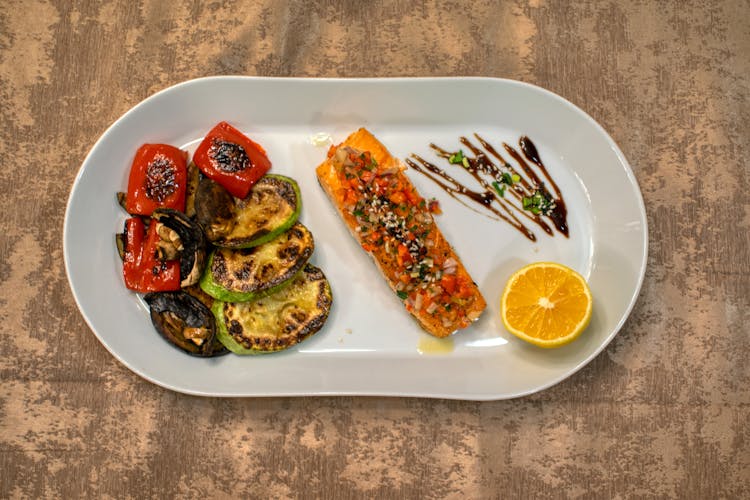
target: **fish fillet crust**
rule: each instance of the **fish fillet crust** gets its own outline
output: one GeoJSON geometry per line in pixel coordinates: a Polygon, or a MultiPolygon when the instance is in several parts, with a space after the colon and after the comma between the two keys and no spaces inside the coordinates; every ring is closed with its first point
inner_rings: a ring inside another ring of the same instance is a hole
{"type": "Polygon", "coordinates": [[[319,182],[353,236],[373,259],[389,286],[402,300],[406,309],[418,322],[425,331],[437,337],[445,337],[468,326],[480,316],[487,303],[458,256],[437,226],[430,209],[432,205],[420,196],[404,172],[406,166],[390,154],[386,147],[364,128],[360,128],[339,145],[331,147],[327,159],[317,167],[316,172],[319,182]]]}

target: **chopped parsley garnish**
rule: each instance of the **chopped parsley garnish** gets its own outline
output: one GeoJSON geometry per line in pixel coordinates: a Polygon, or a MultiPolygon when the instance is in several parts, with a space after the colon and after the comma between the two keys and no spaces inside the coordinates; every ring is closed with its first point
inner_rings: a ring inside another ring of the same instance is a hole
{"type": "Polygon", "coordinates": [[[514,173],[514,174],[509,173],[511,172],[503,172],[501,176],[501,182],[505,184],[510,186],[520,181],[521,179],[519,175],[514,173]]]}
{"type": "Polygon", "coordinates": [[[463,153],[461,149],[459,151],[455,153],[449,157],[449,162],[452,164],[463,164],[465,158],[463,153]]]}
{"type": "Polygon", "coordinates": [[[502,186],[496,181],[492,181],[492,185],[495,190],[500,197],[504,197],[504,196],[507,186],[503,185],[502,186]]]}
{"type": "Polygon", "coordinates": [[[408,296],[408,294],[404,291],[398,291],[397,293],[398,297],[402,300],[405,300],[408,296]]]}
{"type": "Polygon", "coordinates": [[[523,208],[530,211],[536,215],[542,214],[543,215],[548,215],[555,207],[555,203],[546,192],[537,189],[531,197],[522,197],[522,204],[523,208]]]}

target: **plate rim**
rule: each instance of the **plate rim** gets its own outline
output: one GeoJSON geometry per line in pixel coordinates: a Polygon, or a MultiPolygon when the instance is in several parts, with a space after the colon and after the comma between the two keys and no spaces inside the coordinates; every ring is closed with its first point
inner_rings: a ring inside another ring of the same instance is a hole
{"type": "Polygon", "coordinates": [[[101,134],[87,152],[76,173],[67,198],[63,224],[63,255],[66,278],[78,310],[91,331],[110,354],[132,372],[156,385],[176,392],[195,396],[244,398],[265,397],[346,396],[410,397],[481,401],[490,401],[520,398],[543,391],[571,377],[597,357],[615,338],[629,318],[640,296],[648,264],[649,238],[647,211],[640,186],[629,162],[616,142],[601,124],[580,107],[558,94],[535,84],[513,79],[482,76],[441,76],[341,78],[337,77],[275,77],[232,75],[214,75],[185,80],[166,87],[147,96],[115,119],[101,134]],[[97,331],[85,310],[77,293],[70,267],[71,254],[68,247],[71,205],[92,153],[112,134],[120,122],[163,95],[187,86],[231,80],[268,82],[279,81],[303,83],[320,82],[346,84],[378,84],[386,82],[393,83],[471,81],[497,83],[525,88],[545,95],[576,112],[604,137],[616,156],[633,190],[642,228],[641,235],[641,252],[637,279],[622,315],[604,340],[588,355],[567,371],[534,388],[505,395],[489,394],[459,394],[434,391],[418,391],[405,389],[386,391],[364,389],[358,390],[275,391],[257,392],[242,394],[217,390],[212,392],[181,387],[163,381],[144,373],[113,349],[97,331]]]}

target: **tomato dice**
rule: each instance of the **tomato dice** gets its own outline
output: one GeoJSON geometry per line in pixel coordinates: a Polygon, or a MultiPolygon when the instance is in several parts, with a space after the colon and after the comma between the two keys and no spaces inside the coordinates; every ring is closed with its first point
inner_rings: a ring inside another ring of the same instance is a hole
{"type": "Polygon", "coordinates": [[[163,207],[184,211],[185,206],[187,183],[187,153],[170,145],[162,144],[144,144],[137,151],[130,171],[126,201],[126,209],[130,214],[150,216],[156,208],[163,207]]]}
{"type": "Polygon", "coordinates": [[[194,154],[193,161],[205,175],[219,184],[235,197],[245,198],[254,184],[270,169],[271,164],[263,148],[251,140],[235,128],[225,122],[219,122],[206,136],[200,144],[194,154]]]}
{"type": "Polygon", "coordinates": [[[160,260],[158,256],[158,246],[160,239],[157,229],[157,222],[153,219],[146,233],[143,220],[137,216],[125,221],[125,247],[123,267],[123,275],[126,287],[137,292],[143,293],[161,291],[174,291],[180,289],[180,273],[179,260],[160,260]]]}

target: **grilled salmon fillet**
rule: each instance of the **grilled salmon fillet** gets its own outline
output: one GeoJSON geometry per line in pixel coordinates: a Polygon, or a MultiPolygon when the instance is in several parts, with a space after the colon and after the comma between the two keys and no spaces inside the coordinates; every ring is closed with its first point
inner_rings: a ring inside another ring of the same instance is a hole
{"type": "Polygon", "coordinates": [[[405,166],[397,159],[366,129],[360,128],[339,145],[330,147],[327,159],[317,167],[316,172],[319,182],[353,235],[364,249],[372,257],[391,288],[402,300],[406,309],[419,323],[425,331],[437,337],[445,337],[468,326],[480,316],[486,306],[485,300],[456,253],[440,231],[433,218],[434,205],[420,196],[404,172],[405,166]]]}

